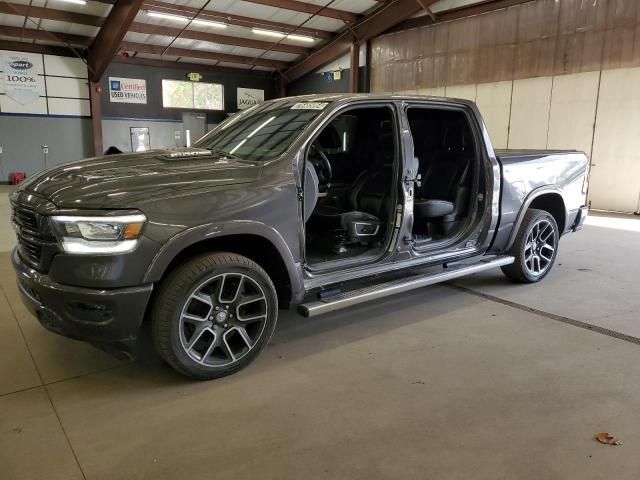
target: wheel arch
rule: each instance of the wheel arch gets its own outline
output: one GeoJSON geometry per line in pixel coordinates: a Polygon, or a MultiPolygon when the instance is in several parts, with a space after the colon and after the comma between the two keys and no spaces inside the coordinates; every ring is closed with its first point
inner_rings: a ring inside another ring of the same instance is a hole
{"type": "Polygon", "coordinates": [[[533,208],[547,211],[555,220],[561,236],[566,230],[566,226],[567,212],[562,190],[556,187],[547,186],[539,188],[531,192],[526,198],[522,205],[515,222],[505,250],[510,249],[515,240],[527,210],[533,208]]]}
{"type": "Polygon", "coordinates": [[[272,228],[257,222],[236,222],[240,224],[212,225],[192,228],[176,235],[165,244],[157,254],[145,275],[145,282],[159,282],[171,271],[185,259],[208,252],[224,251],[242,255],[254,261],[268,273],[276,288],[280,305],[286,308],[298,302],[303,297],[303,290],[300,264],[296,261],[282,236],[272,228]]]}

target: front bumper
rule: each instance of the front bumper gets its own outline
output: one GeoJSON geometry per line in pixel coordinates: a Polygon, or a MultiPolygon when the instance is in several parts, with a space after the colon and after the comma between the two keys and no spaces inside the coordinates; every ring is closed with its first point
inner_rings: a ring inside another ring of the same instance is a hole
{"type": "Polygon", "coordinates": [[[133,287],[112,289],[93,289],[64,285],[52,281],[49,276],[39,273],[24,263],[15,248],[12,254],[12,262],[17,274],[17,281],[23,303],[45,328],[55,333],[80,340],[84,340],[106,350],[132,355],[138,331],[143,320],[152,289],[152,284],[133,287]]]}

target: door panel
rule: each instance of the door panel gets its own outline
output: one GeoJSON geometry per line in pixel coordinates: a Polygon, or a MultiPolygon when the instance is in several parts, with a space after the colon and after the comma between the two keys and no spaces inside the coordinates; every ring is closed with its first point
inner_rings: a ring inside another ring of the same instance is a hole
{"type": "Polygon", "coordinates": [[[589,199],[593,208],[626,212],[634,212],[638,210],[640,190],[640,136],[639,132],[640,118],[640,68],[603,70],[601,80],[592,159],[592,168],[590,178],[589,199]]]}
{"type": "Polygon", "coordinates": [[[545,149],[547,144],[548,125],[552,82],[552,77],[541,77],[531,79],[517,80],[513,81],[513,89],[508,149],[545,149]]]}

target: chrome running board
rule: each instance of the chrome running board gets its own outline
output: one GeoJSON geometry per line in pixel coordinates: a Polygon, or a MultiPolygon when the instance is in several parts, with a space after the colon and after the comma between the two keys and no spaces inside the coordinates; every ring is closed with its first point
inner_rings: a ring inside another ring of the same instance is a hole
{"type": "Polygon", "coordinates": [[[325,298],[299,305],[298,312],[305,317],[312,317],[369,301],[408,291],[422,287],[447,281],[475,273],[511,264],[515,261],[513,256],[486,257],[474,263],[457,264],[431,273],[417,274],[407,277],[349,291],[325,298]]]}

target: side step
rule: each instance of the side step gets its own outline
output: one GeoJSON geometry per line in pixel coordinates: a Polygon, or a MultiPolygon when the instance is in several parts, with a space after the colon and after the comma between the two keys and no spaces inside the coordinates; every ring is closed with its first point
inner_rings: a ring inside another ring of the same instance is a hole
{"type": "Polygon", "coordinates": [[[471,274],[511,264],[515,261],[514,256],[501,256],[485,258],[474,263],[458,264],[435,272],[415,275],[341,293],[337,295],[299,305],[298,310],[300,314],[306,317],[311,317],[381,298],[426,286],[447,281],[471,274]]]}

